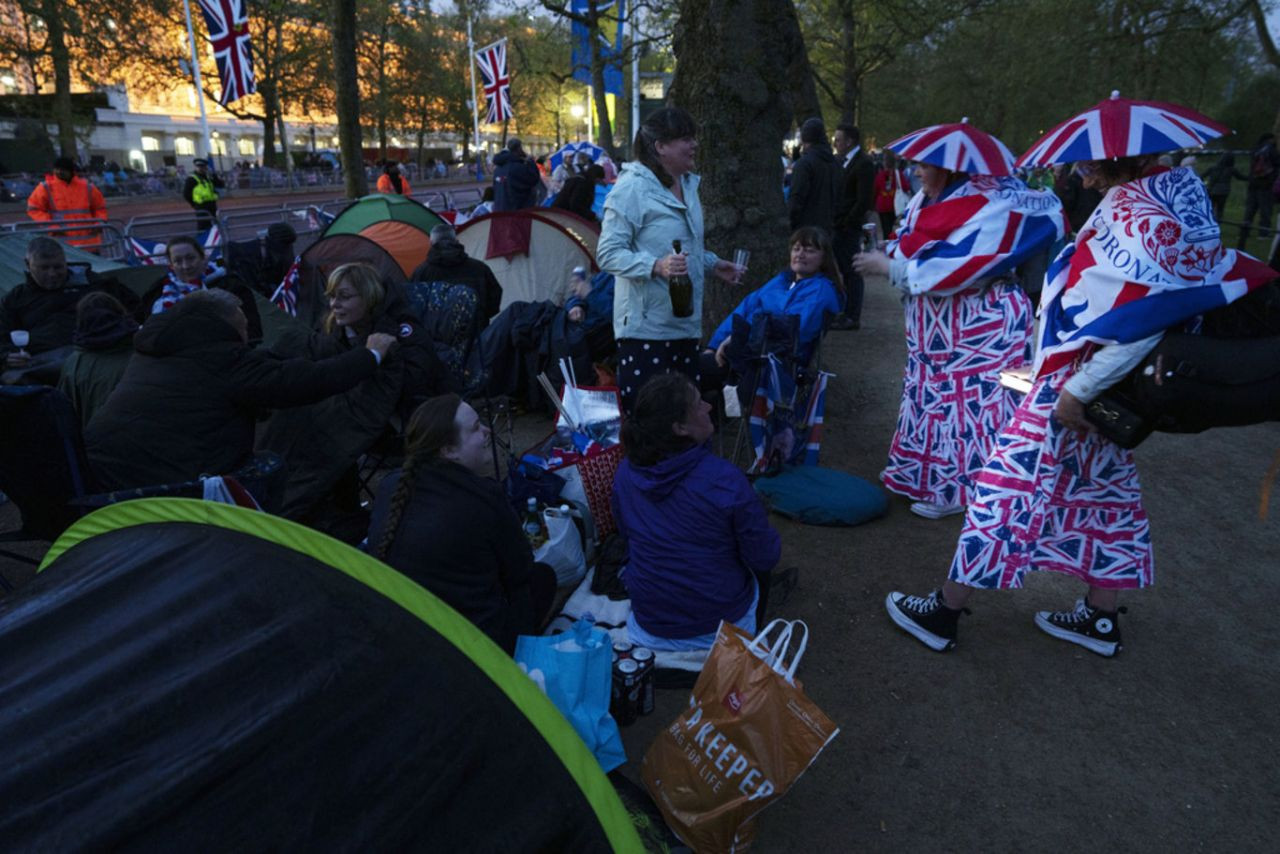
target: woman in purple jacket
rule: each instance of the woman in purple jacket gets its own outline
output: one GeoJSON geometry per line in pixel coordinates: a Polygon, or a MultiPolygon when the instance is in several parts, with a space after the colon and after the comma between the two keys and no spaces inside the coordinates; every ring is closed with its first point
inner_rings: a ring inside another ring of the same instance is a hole
{"type": "Polygon", "coordinates": [[[710,648],[721,620],[731,621],[753,635],[764,582],[780,557],[780,535],[770,526],[765,510],[743,473],[730,463],[710,453],[706,444],[713,434],[709,406],[686,376],[668,373],[653,377],[638,393],[632,417],[624,422],[622,436],[628,454],[617,470],[612,498],[614,516],[629,545],[629,563],[621,576],[633,602],[627,630],[633,643],[661,651],[710,648]]]}

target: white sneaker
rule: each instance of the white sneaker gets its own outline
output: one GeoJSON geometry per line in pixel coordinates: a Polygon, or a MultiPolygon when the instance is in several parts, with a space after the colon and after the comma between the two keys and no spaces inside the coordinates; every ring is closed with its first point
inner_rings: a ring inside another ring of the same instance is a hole
{"type": "Polygon", "coordinates": [[[965,512],[965,505],[943,505],[925,502],[915,502],[910,505],[910,510],[919,516],[930,519],[939,519],[965,512]]]}

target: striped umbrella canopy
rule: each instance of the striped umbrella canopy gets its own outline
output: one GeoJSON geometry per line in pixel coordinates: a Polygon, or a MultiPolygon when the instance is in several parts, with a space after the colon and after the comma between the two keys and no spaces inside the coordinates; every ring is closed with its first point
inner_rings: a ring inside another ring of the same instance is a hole
{"type": "Polygon", "coordinates": [[[886,147],[907,160],[934,165],[952,171],[1000,177],[1012,175],[1013,155],[1006,145],[997,138],[974,127],[964,118],[958,123],[929,126],[912,132],[890,143],[886,147]]]}
{"type": "Polygon", "coordinates": [[[1195,147],[1230,132],[1229,128],[1189,108],[1167,103],[1124,99],[1114,90],[1109,98],[1068,119],[1052,129],[1018,158],[1016,166],[1041,166],[1079,161],[1110,159],[1195,147]]]}
{"type": "Polygon", "coordinates": [[[596,161],[605,153],[602,148],[590,142],[582,141],[567,143],[551,155],[548,161],[553,170],[559,166],[567,158],[575,158],[578,152],[583,152],[589,155],[592,162],[596,161]]]}

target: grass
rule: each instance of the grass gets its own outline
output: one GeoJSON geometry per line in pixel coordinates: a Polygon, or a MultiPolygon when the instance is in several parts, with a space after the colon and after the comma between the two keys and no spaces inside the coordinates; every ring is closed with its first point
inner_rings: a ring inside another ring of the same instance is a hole
{"type": "MultiPolygon", "coordinates": [[[[1243,223],[1246,190],[1242,182],[1235,182],[1225,207],[1223,219],[1224,223],[1243,223]]],[[[1248,253],[1265,262],[1269,259],[1271,251],[1272,236],[1259,237],[1256,219],[1245,248],[1248,253]]],[[[1239,234],[1239,226],[1232,224],[1222,224],[1222,242],[1225,247],[1232,248],[1236,246],[1239,234]]],[[[1280,202],[1277,202],[1272,212],[1273,227],[1276,215],[1280,211],[1280,202]]]]}

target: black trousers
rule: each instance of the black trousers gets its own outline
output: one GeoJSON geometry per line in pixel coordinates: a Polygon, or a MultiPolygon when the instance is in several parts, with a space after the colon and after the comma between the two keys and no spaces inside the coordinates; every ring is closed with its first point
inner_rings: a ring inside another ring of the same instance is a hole
{"type": "Polygon", "coordinates": [[[851,320],[860,322],[864,290],[864,278],[854,271],[852,265],[853,256],[860,251],[860,233],[837,229],[833,238],[833,248],[846,290],[846,305],[843,314],[851,320]]]}

